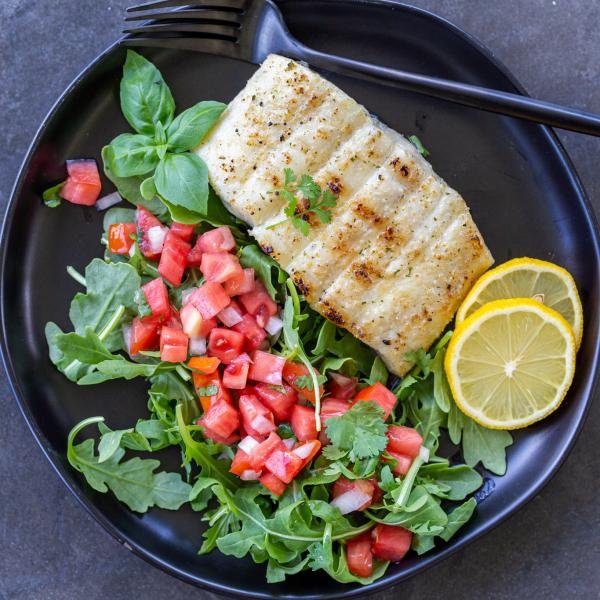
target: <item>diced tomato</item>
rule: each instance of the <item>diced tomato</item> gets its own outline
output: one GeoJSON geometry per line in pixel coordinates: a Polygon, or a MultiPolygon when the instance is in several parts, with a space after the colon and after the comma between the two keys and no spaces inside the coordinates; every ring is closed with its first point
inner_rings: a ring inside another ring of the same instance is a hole
{"type": "Polygon", "coordinates": [[[201,356],[197,356],[191,358],[188,363],[187,366],[194,371],[200,374],[204,375],[208,375],[214,373],[217,369],[220,363],[219,359],[215,357],[201,356]]]}
{"type": "Polygon", "coordinates": [[[388,454],[396,461],[395,465],[392,469],[393,472],[399,475],[406,475],[408,472],[413,461],[413,458],[404,454],[398,453],[387,449],[388,454]]]}
{"type": "Polygon", "coordinates": [[[245,352],[232,360],[230,364],[228,364],[223,373],[223,385],[230,389],[242,390],[246,387],[247,380],[250,363],[250,358],[245,352]]]}
{"type": "Polygon", "coordinates": [[[287,487],[286,484],[273,474],[268,472],[259,477],[259,481],[276,496],[278,497],[282,495],[287,487]]]}
{"type": "Polygon", "coordinates": [[[168,318],[165,324],[166,326],[178,329],[182,329],[182,324],[179,311],[172,305],[170,307],[170,313],[168,318]]]}
{"type": "Polygon", "coordinates": [[[164,282],[160,276],[159,278],[154,279],[142,286],[142,290],[148,305],[152,313],[152,317],[157,320],[162,321],[168,319],[171,313],[171,307],[169,303],[168,291],[164,282]]]}
{"type": "Polygon", "coordinates": [[[354,377],[348,377],[339,373],[331,371],[329,374],[329,382],[328,389],[332,396],[344,400],[349,400],[355,396],[358,378],[354,377]]]}
{"type": "Polygon", "coordinates": [[[239,399],[239,409],[243,419],[244,428],[246,432],[256,438],[262,438],[276,429],[272,413],[260,402],[256,396],[252,395],[241,395],[239,399]]]}
{"type": "Polygon", "coordinates": [[[163,245],[161,244],[157,246],[152,240],[148,233],[152,228],[156,227],[162,230],[166,230],[162,224],[152,213],[142,206],[138,205],[136,213],[136,219],[138,242],[140,250],[145,257],[152,260],[156,260],[159,258],[163,245]]]}
{"type": "Polygon", "coordinates": [[[160,356],[162,361],[169,362],[183,362],[187,359],[188,349],[188,344],[189,340],[187,336],[182,330],[170,327],[162,326],[160,336],[160,356]]]}
{"type": "Polygon", "coordinates": [[[137,317],[132,320],[131,339],[129,351],[130,355],[135,355],[142,351],[156,350],[159,345],[159,327],[155,321],[147,317],[137,317]]]}
{"type": "Polygon", "coordinates": [[[303,460],[303,467],[310,463],[310,461],[314,458],[321,448],[321,444],[319,440],[314,439],[303,442],[299,442],[291,451],[303,460]]]}
{"type": "Polygon", "coordinates": [[[335,498],[346,492],[353,491],[358,491],[372,497],[356,510],[362,511],[372,505],[376,484],[373,480],[350,480],[344,477],[341,477],[335,481],[332,493],[332,497],[335,498]]]}
{"type": "Polygon", "coordinates": [[[213,431],[202,423],[202,419],[198,419],[196,422],[197,425],[203,426],[204,434],[205,437],[212,440],[217,443],[223,444],[229,446],[238,441],[240,438],[239,434],[234,433],[228,437],[224,437],[213,431]]]}
{"type": "Polygon", "coordinates": [[[249,456],[250,468],[258,471],[259,470],[263,469],[266,460],[273,451],[278,448],[284,448],[281,438],[274,431],[269,434],[269,436],[251,451],[249,456]]]}
{"type": "Polygon", "coordinates": [[[262,383],[257,383],[255,389],[261,402],[273,412],[276,422],[289,421],[292,410],[297,401],[297,396],[294,390],[289,385],[285,384],[278,386],[262,383]]]}
{"type": "Polygon", "coordinates": [[[310,407],[299,405],[295,405],[292,410],[290,423],[296,437],[299,441],[305,441],[313,439],[317,439],[317,433],[315,417],[315,410],[310,407]]]}
{"type": "Polygon", "coordinates": [[[271,316],[277,315],[278,307],[266,290],[263,284],[259,281],[255,280],[254,290],[248,293],[242,294],[239,297],[240,301],[248,313],[254,316],[261,327],[265,326],[271,316]]]}
{"type": "Polygon", "coordinates": [[[380,405],[385,410],[385,419],[387,419],[391,413],[397,401],[396,395],[379,382],[378,382],[375,384],[367,387],[359,391],[356,395],[352,404],[354,404],[359,401],[366,401],[370,400],[380,405]]]}
{"type": "Polygon", "coordinates": [[[200,402],[204,411],[207,411],[213,403],[222,400],[232,404],[231,393],[223,385],[221,377],[218,371],[213,372],[215,373],[205,375],[195,372],[192,373],[194,386],[200,402]]]}
{"type": "Polygon", "coordinates": [[[229,305],[231,299],[225,292],[220,284],[213,282],[205,282],[202,286],[197,289],[190,295],[188,303],[196,307],[200,312],[204,319],[209,319],[214,317],[224,308],[229,305]]]}
{"type": "Polygon", "coordinates": [[[191,246],[171,231],[169,231],[166,236],[158,268],[159,273],[174,286],[180,286],[186,266],[186,258],[191,246]]]}
{"type": "Polygon", "coordinates": [[[282,371],[286,363],[285,358],[269,353],[257,350],[252,355],[253,362],[250,368],[249,376],[250,380],[277,385],[282,385],[282,371]]]}
{"type": "Polygon", "coordinates": [[[366,532],[358,536],[351,539],[346,542],[346,556],[348,567],[351,573],[359,577],[370,577],[373,572],[373,554],[371,548],[371,532],[366,532]]]}
{"type": "Polygon", "coordinates": [[[196,243],[202,253],[228,252],[235,249],[235,240],[228,226],[223,226],[208,231],[200,235],[196,243]]]}
{"type": "Polygon", "coordinates": [[[255,285],[254,268],[244,268],[241,274],[238,274],[230,278],[224,282],[223,286],[228,295],[233,296],[249,293],[254,290],[255,285]]]}
{"type": "Polygon", "coordinates": [[[191,249],[188,253],[186,258],[186,262],[187,266],[192,267],[200,267],[202,258],[202,253],[197,243],[191,249]]]}
{"type": "Polygon", "coordinates": [[[234,255],[224,252],[219,253],[203,253],[200,269],[206,280],[222,283],[233,277],[243,275],[243,271],[238,258],[234,255]]]}
{"type": "Polygon", "coordinates": [[[201,419],[202,424],[224,438],[228,437],[239,427],[239,415],[236,409],[230,404],[222,399],[213,403],[205,413],[201,419]]]}
{"type": "Polygon", "coordinates": [[[239,333],[228,329],[216,327],[212,329],[209,335],[208,352],[209,356],[215,356],[221,360],[224,364],[229,364],[243,352],[244,340],[243,336],[239,333]]]}
{"type": "Polygon", "coordinates": [[[412,540],[412,533],[403,527],[383,524],[377,524],[372,531],[372,551],[374,556],[383,560],[399,561],[403,558],[410,548],[412,540]]]}
{"type": "Polygon", "coordinates": [[[392,425],[388,427],[387,436],[389,440],[387,449],[399,454],[402,454],[414,459],[418,455],[423,442],[423,438],[416,429],[404,426],[392,425]]]}
{"type": "Polygon", "coordinates": [[[190,242],[194,232],[195,226],[193,225],[173,222],[169,230],[186,242],[190,242]]]}
{"type": "Polygon", "coordinates": [[[265,462],[265,467],[285,483],[290,483],[295,476],[300,472],[304,465],[302,459],[291,451],[284,449],[276,448],[269,456],[265,462]]]}
{"type": "MultiPolygon", "coordinates": [[[[300,398],[313,404],[315,404],[315,394],[312,388],[312,382],[308,369],[304,364],[295,362],[288,362],[285,363],[283,371],[283,377],[295,390],[300,398]],[[300,382],[296,382],[299,378],[303,378],[300,382]]],[[[322,397],[324,390],[323,385],[319,385],[319,392],[322,397]]]]}
{"type": "Polygon", "coordinates": [[[108,250],[113,253],[123,255],[128,254],[134,242],[132,235],[136,234],[137,228],[135,223],[114,223],[109,226],[108,233],[108,250]]]}
{"type": "Polygon", "coordinates": [[[229,471],[239,476],[245,471],[251,469],[250,458],[248,454],[241,449],[238,449],[232,461],[229,471]]]}
{"type": "Polygon", "coordinates": [[[94,205],[100,195],[101,187],[101,182],[97,166],[95,160],[91,159],[84,159],[82,160],[69,160],[66,162],[68,178],[58,194],[63,198],[75,204],[90,206],[94,205]]]}
{"type": "Polygon", "coordinates": [[[246,339],[246,348],[250,351],[258,349],[267,336],[267,334],[264,329],[258,326],[254,317],[249,314],[245,314],[240,322],[232,326],[234,330],[244,335],[246,339]]]}

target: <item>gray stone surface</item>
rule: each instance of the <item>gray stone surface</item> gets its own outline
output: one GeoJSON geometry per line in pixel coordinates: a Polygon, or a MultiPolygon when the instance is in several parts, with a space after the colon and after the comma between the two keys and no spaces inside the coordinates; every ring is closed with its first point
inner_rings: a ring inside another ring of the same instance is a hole
{"type": "MultiPolygon", "coordinates": [[[[49,600],[212,597],[209,593],[192,588],[156,570],[113,541],[69,495],[39,451],[18,412],[2,374],[0,384],[0,598],[15,600],[45,599],[49,600]]],[[[559,473],[536,499],[489,535],[425,573],[377,596],[381,598],[528,598],[600,598],[600,483],[597,443],[600,438],[600,405],[595,401],[577,445],[559,473]]],[[[0,110],[3,140],[0,146],[0,202],[3,210],[21,161],[36,128],[61,91],[77,73],[119,34],[123,8],[132,2],[125,0],[0,0],[0,110]]],[[[432,10],[458,24],[485,43],[511,69],[533,95],[600,111],[600,94],[597,87],[600,59],[600,47],[597,27],[600,20],[600,3],[583,0],[414,0],[414,4],[432,10]]],[[[600,207],[599,140],[566,133],[561,136],[583,180],[597,213],[600,207]]]]}

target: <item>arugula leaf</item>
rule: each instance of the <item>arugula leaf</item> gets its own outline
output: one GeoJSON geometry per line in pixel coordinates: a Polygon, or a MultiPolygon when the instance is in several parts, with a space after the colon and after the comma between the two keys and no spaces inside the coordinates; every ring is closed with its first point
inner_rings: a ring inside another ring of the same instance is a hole
{"type": "Polygon", "coordinates": [[[367,382],[369,385],[373,385],[376,383],[380,383],[385,386],[387,383],[389,377],[389,373],[385,364],[381,358],[377,356],[374,361],[367,382]]]}
{"type": "Polygon", "coordinates": [[[122,112],[132,128],[142,135],[153,136],[156,130],[156,124],[160,122],[167,127],[173,119],[175,104],[170,90],[159,71],[151,62],[132,50],[128,50],[120,87],[120,98],[122,112]]]}
{"type": "Polygon", "coordinates": [[[371,400],[357,403],[344,414],[337,417],[332,417],[327,420],[326,426],[327,434],[333,445],[343,450],[349,451],[349,457],[351,461],[378,456],[385,450],[388,440],[386,435],[387,427],[384,422],[385,414],[383,408],[371,400]]]}
{"type": "MultiPolygon", "coordinates": [[[[309,375],[306,375],[298,377],[294,380],[294,386],[301,389],[306,389],[310,391],[314,391],[314,385],[312,377],[309,375]]],[[[316,378],[318,385],[326,383],[327,379],[324,375],[318,374],[316,378]]]]}
{"type": "Polygon", "coordinates": [[[408,417],[423,438],[423,445],[431,451],[435,452],[439,444],[440,428],[446,425],[446,414],[440,409],[435,400],[431,378],[418,381],[412,386],[412,393],[405,405],[406,405],[408,417]]]}
{"type": "Polygon", "coordinates": [[[98,422],[98,428],[102,436],[98,448],[101,460],[103,456],[102,446],[105,445],[104,455],[108,454],[115,443],[117,443],[117,447],[139,451],[153,451],[154,449],[146,437],[137,429],[139,427],[120,430],[112,430],[106,426],[103,422],[98,422]]]}
{"type": "Polygon", "coordinates": [[[205,163],[198,156],[189,153],[175,154],[168,153],[159,163],[155,170],[154,181],[158,194],[168,201],[170,205],[181,207],[195,213],[205,214],[207,210],[208,190],[208,171],[205,163]]]}
{"type": "Polygon", "coordinates": [[[94,439],[88,439],[77,445],[73,444],[75,436],[86,426],[103,421],[103,417],[92,417],[82,421],[73,427],[68,435],[67,457],[71,466],[83,474],[90,486],[97,491],[104,493],[110,489],[118,499],[126,504],[131,510],[143,513],[153,506],[175,510],[188,501],[191,486],[182,481],[180,474],[165,472],[153,473],[160,464],[157,460],[136,457],[123,462],[124,450],[120,448],[115,449],[102,463],[94,453],[94,439]]]}
{"type": "Polygon", "coordinates": [[[408,139],[415,147],[420,154],[425,158],[427,158],[430,154],[430,152],[426,149],[417,135],[412,135],[408,137],[408,139]]]}
{"type": "Polygon", "coordinates": [[[144,364],[131,362],[121,357],[102,361],[95,365],[96,370],[87,374],[78,381],[78,385],[92,385],[115,379],[122,378],[128,380],[138,377],[149,377],[155,374],[158,370],[171,369],[175,369],[176,365],[169,363],[144,364]]]}
{"type": "Polygon", "coordinates": [[[166,133],[169,150],[176,152],[181,152],[193,149],[197,147],[217,121],[227,105],[220,102],[212,101],[204,101],[196,104],[178,115],[168,127],[166,133]]]}
{"type": "Polygon", "coordinates": [[[59,193],[66,182],[67,181],[63,181],[47,189],[43,192],[42,197],[43,201],[46,206],[51,208],[58,207],[63,200],[59,193]]]}
{"type": "Polygon", "coordinates": [[[436,354],[430,365],[434,380],[434,397],[438,406],[444,413],[449,413],[451,404],[454,402],[452,396],[446,377],[444,370],[444,359],[446,351],[445,349],[441,349],[436,354]]]}
{"type": "Polygon", "coordinates": [[[107,162],[112,173],[119,177],[127,177],[144,175],[154,170],[158,164],[159,158],[155,142],[152,138],[145,135],[124,133],[116,137],[112,141],[106,148],[104,157],[107,162]]]}
{"type": "Polygon", "coordinates": [[[286,273],[282,270],[278,263],[269,256],[260,250],[260,248],[254,244],[249,244],[242,247],[238,254],[241,265],[246,268],[254,268],[257,277],[262,281],[270,296],[276,301],[278,298],[278,290],[276,286],[280,286],[286,281],[287,277],[286,273]]]}
{"type": "Polygon", "coordinates": [[[62,334],[57,334],[54,338],[54,343],[61,352],[63,356],[70,360],[77,360],[90,365],[94,365],[102,361],[114,359],[115,355],[108,351],[106,347],[95,332],[91,327],[86,327],[83,337],[75,333],[62,334]]]}
{"type": "Polygon", "coordinates": [[[419,481],[431,481],[437,484],[442,484],[444,491],[435,495],[451,500],[461,500],[476,490],[481,486],[483,481],[479,473],[469,466],[463,465],[449,466],[445,463],[431,463],[422,466],[418,473],[418,477],[419,481]]]}

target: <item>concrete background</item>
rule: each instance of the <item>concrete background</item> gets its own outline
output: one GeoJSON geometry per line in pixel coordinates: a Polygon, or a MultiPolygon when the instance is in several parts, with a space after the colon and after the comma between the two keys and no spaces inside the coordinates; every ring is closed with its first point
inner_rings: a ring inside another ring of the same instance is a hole
{"type": "MultiPolygon", "coordinates": [[[[143,562],[114,541],[72,498],[41,454],[16,407],[2,374],[0,380],[0,596],[1,600],[69,599],[212,598],[216,596],[181,583],[143,562]]],[[[493,532],[439,565],[377,597],[387,600],[402,595],[403,599],[528,598],[600,598],[600,501],[600,469],[596,444],[600,436],[600,405],[596,400],[576,446],[559,473],[537,498],[493,532]]],[[[123,10],[133,0],[0,0],[0,114],[3,142],[0,146],[0,207],[3,211],[23,156],[38,126],[57,97],[80,70],[119,35],[123,10]]],[[[600,93],[596,82],[600,73],[600,2],[578,0],[413,0],[413,4],[435,11],[480,39],[511,69],[532,95],[600,112],[600,93]]],[[[560,134],[597,211],[600,207],[600,140],[573,134],[560,134]]]]}

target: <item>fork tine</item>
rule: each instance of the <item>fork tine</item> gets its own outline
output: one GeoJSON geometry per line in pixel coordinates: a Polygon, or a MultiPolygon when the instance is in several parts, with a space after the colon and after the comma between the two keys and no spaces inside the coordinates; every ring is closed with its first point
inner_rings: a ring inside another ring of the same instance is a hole
{"type": "Polygon", "coordinates": [[[155,0],[139,5],[131,6],[126,9],[127,12],[136,12],[162,8],[179,7],[194,5],[199,7],[212,8],[220,10],[240,10],[244,8],[248,0],[171,0],[155,0]]]}
{"type": "Polygon", "coordinates": [[[208,9],[193,9],[191,10],[165,11],[143,14],[136,14],[125,17],[126,22],[142,20],[151,20],[158,21],[166,19],[176,21],[174,20],[194,19],[195,21],[206,20],[217,21],[224,24],[229,23],[233,26],[239,26],[241,19],[240,15],[234,12],[220,11],[208,9]]]}
{"type": "Polygon", "coordinates": [[[213,24],[208,24],[185,22],[187,23],[161,23],[131,28],[123,31],[124,33],[136,35],[146,33],[150,34],[155,33],[178,33],[201,34],[208,36],[220,36],[236,41],[238,31],[235,26],[225,26],[213,24]]]}

